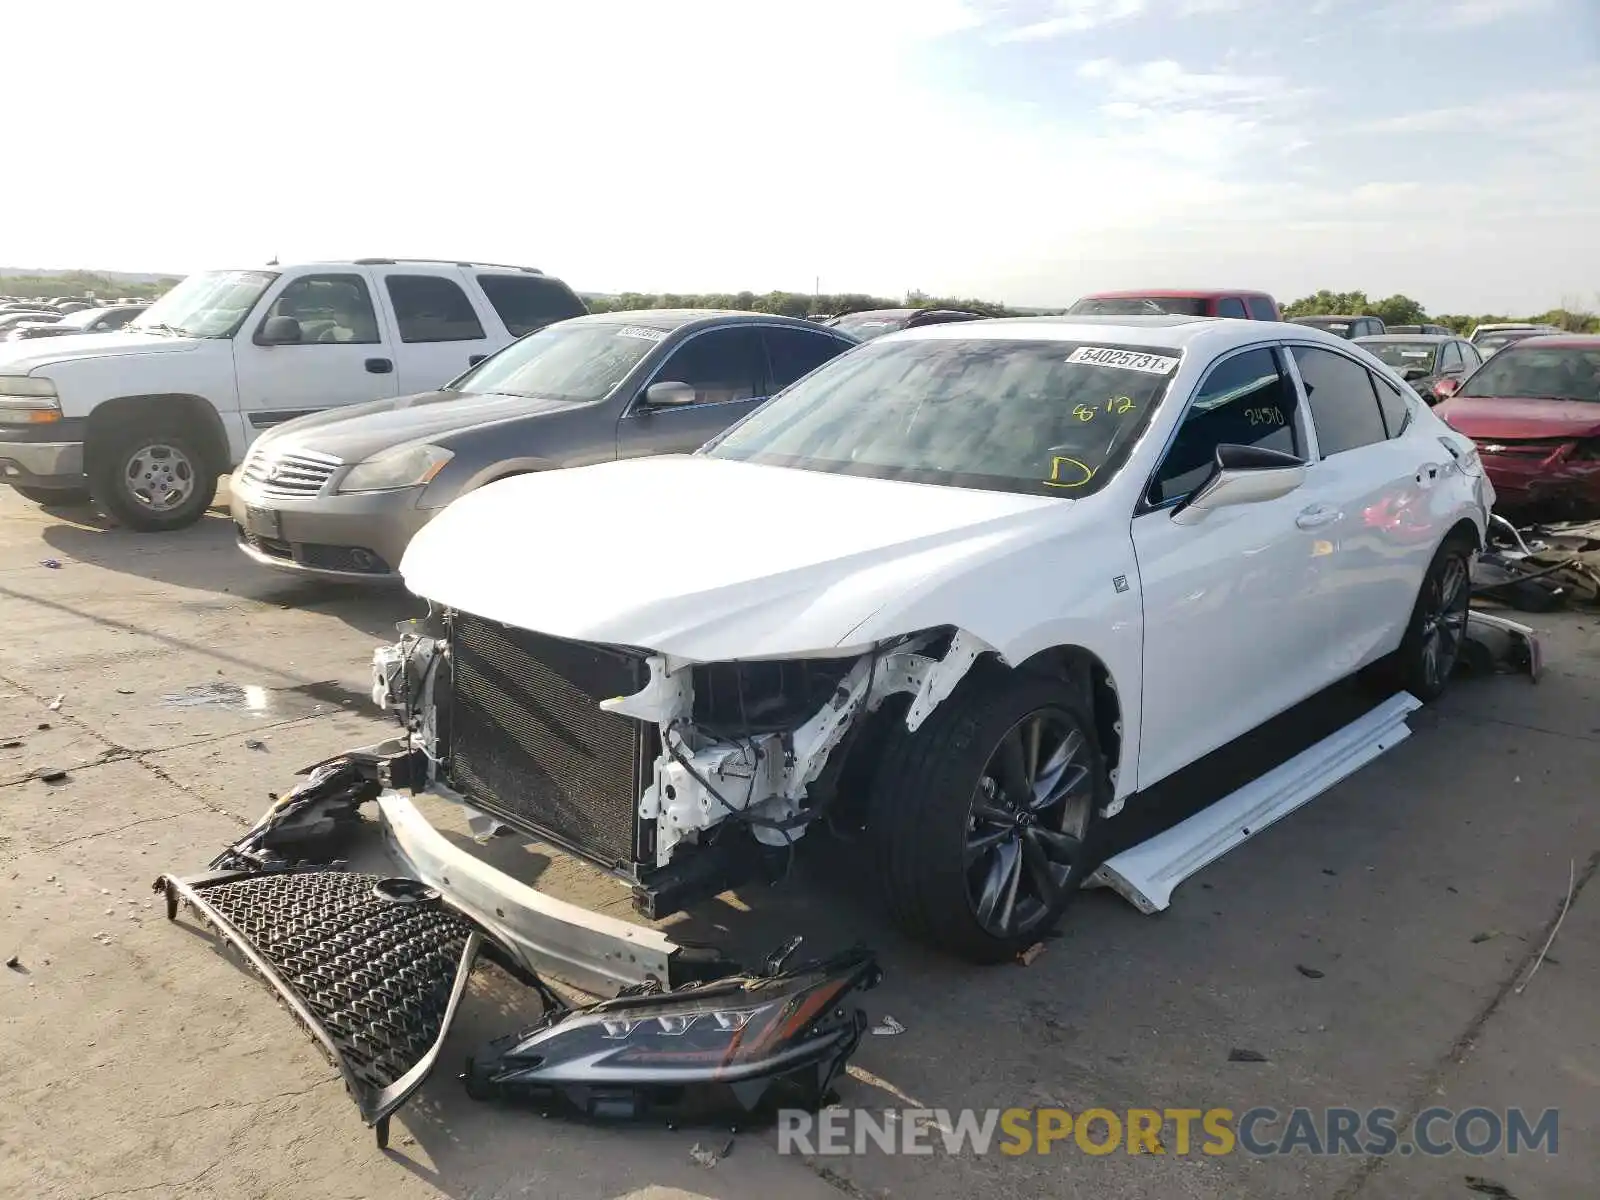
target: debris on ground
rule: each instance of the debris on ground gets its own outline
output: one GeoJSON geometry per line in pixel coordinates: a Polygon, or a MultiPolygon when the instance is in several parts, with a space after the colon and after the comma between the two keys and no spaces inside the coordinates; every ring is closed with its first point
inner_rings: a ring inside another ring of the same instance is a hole
{"type": "Polygon", "coordinates": [[[41,767],[36,770],[35,777],[42,782],[54,784],[67,780],[69,774],[65,769],[52,767],[41,767]]]}
{"type": "Polygon", "coordinates": [[[1029,966],[1043,953],[1045,946],[1043,942],[1036,942],[1018,954],[1016,959],[1021,966],[1029,966]]]}
{"type": "Polygon", "coordinates": [[[1549,935],[1536,960],[1532,965],[1526,975],[1516,986],[1514,992],[1519,995],[1523,992],[1542,963],[1546,961],[1548,952],[1569,910],[1576,887],[1576,859],[1569,860],[1569,886],[1560,912],[1549,935]]]}
{"type": "Polygon", "coordinates": [[[1270,1061],[1267,1056],[1256,1050],[1236,1047],[1230,1050],[1227,1061],[1237,1063],[1265,1063],[1270,1061]]]}
{"type": "Polygon", "coordinates": [[[0,741],[0,749],[12,749],[19,748],[24,744],[20,739],[8,739],[4,741],[0,741]]]}
{"type": "Polygon", "coordinates": [[[1303,976],[1310,979],[1321,979],[1325,977],[1325,972],[1316,968],[1301,964],[1296,964],[1296,970],[1303,976]]]}
{"type": "Polygon", "coordinates": [[[1470,1191],[1495,1198],[1495,1200],[1517,1200],[1516,1196],[1507,1188],[1501,1184],[1483,1177],[1469,1176],[1464,1177],[1465,1186],[1470,1191]]]}
{"type": "Polygon", "coordinates": [[[128,688],[119,688],[116,689],[118,694],[125,695],[133,695],[135,690],[128,688]]]}
{"type": "Polygon", "coordinates": [[[890,1015],[885,1014],[880,1022],[871,1027],[870,1032],[876,1036],[894,1036],[906,1032],[906,1027],[890,1015]]]}
{"type": "Polygon", "coordinates": [[[267,749],[266,743],[258,739],[250,738],[246,738],[244,744],[246,749],[262,751],[267,749]]]}
{"type": "Polygon", "coordinates": [[[1474,563],[1472,578],[1474,595],[1523,611],[1546,612],[1573,606],[1592,607],[1600,604],[1600,522],[1575,522],[1527,525],[1519,528],[1503,518],[1492,517],[1489,544],[1474,563]]]}
{"type": "Polygon", "coordinates": [[[1493,930],[1476,933],[1472,936],[1470,940],[1472,944],[1480,944],[1490,940],[1499,935],[1499,930],[1493,930]]]}
{"type": "Polygon", "coordinates": [[[49,569],[59,569],[63,566],[60,560],[53,558],[48,558],[40,561],[40,565],[49,569]]]}
{"type": "Polygon", "coordinates": [[[705,1169],[714,1168],[722,1158],[729,1156],[732,1152],[734,1143],[730,1139],[720,1151],[704,1146],[698,1142],[693,1145],[689,1151],[690,1159],[697,1165],[705,1169]]]}
{"type": "Polygon", "coordinates": [[[22,967],[19,956],[13,954],[5,962],[6,967],[16,971],[22,971],[22,967]]]}
{"type": "Polygon", "coordinates": [[[48,722],[40,722],[37,727],[39,731],[49,731],[53,726],[48,722]]]}
{"type": "MultiPolygon", "coordinates": [[[[64,694],[58,694],[49,702],[47,706],[50,710],[55,711],[60,709],[64,700],[64,694]]],[[[41,726],[42,729],[48,726],[41,726]]]]}

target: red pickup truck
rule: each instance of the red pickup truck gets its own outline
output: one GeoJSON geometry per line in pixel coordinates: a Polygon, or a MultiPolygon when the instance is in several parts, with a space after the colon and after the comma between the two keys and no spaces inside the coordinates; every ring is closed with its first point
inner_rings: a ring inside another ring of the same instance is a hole
{"type": "Polygon", "coordinates": [[[1282,320],[1278,305],[1272,296],[1260,291],[1240,289],[1147,289],[1093,293],[1080,298],[1066,311],[1070,315],[1152,315],[1161,314],[1222,317],[1275,321],[1282,320]]]}

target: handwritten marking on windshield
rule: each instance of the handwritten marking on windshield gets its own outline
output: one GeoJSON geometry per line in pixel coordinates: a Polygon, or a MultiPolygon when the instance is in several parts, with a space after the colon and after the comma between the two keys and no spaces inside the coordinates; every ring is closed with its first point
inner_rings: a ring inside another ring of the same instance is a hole
{"type": "Polygon", "coordinates": [[[1114,396],[1106,400],[1103,406],[1091,406],[1080,403],[1072,410],[1072,415],[1077,419],[1084,422],[1092,420],[1101,409],[1109,414],[1120,415],[1133,411],[1136,403],[1128,396],[1114,396]]]}
{"type": "Polygon", "coordinates": [[[1043,481],[1044,485],[1068,489],[1083,487],[1091,481],[1095,474],[1095,469],[1075,458],[1064,456],[1054,456],[1052,460],[1050,478],[1043,481]]]}

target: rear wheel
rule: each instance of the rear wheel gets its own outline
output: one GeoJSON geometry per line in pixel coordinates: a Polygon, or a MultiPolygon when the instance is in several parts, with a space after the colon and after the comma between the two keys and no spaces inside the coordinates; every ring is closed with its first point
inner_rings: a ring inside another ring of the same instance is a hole
{"type": "Polygon", "coordinates": [[[26,499],[38,504],[49,507],[82,505],[89,502],[90,494],[87,488],[72,488],[58,489],[13,485],[15,491],[26,499]]]}
{"type": "Polygon", "coordinates": [[[1440,547],[1425,577],[1402,643],[1392,661],[1392,680],[1425,703],[1442,696],[1461,657],[1465,641],[1470,601],[1470,566],[1472,547],[1463,539],[1451,538],[1440,547]]]}
{"type": "Polygon", "coordinates": [[[161,422],[133,423],[113,430],[90,454],[89,485],[96,502],[125,527],[144,532],[164,531],[185,527],[198,521],[214,499],[220,470],[210,459],[206,446],[190,432],[161,422]]]}
{"type": "Polygon", "coordinates": [[[916,733],[900,738],[880,767],[868,816],[891,910],[899,924],[921,940],[975,962],[1002,962],[1050,932],[1094,866],[1098,813],[1107,801],[1109,786],[1092,719],[1077,692],[1064,682],[1044,677],[1015,676],[980,666],[916,733]]]}

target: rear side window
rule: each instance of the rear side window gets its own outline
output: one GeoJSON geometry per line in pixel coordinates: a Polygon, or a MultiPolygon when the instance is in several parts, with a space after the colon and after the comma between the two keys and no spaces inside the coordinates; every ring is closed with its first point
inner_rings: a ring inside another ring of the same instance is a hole
{"type": "Polygon", "coordinates": [[[848,349],[849,345],[840,339],[828,335],[790,328],[764,328],[762,332],[765,340],[771,369],[772,392],[780,390],[807,374],[818,366],[848,349]]]}
{"type": "Polygon", "coordinates": [[[1249,314],[1252,319],[1268,321],[1277,320],[1278,316],[1269,298],[1261,295],[1252,295],[1245,298],[1249,314]]]}
{"type": "Polygon", "coordinates": [[[1229,444],[1266,448],[1302,456],[1295,425],[1296,395],[1273,350],[1265,348],[1241,352],[1217,364],[1206,377],[1179,426],[1173,442],[1152,483],[1148,499],[1153,506],[1181,499],[1201,484],[1211,470],[1218,445],[1229,444]]]}
{"type": "Polygon", "coordinates": [[[1392,439],[1401,433],[1410,419],[1410,408],[1400,390],[1386,379],[1378,375],[1369,373],[1369,377],[1375,390],[1388,437],[1392,439]]]}
{"type": "Polygon", "coordinates": [[[477,279],[490,303],[510,333],[516,338],[556,321],[586,314],[587,310],[583,303],[564,283],[543,276],[480,274],[477,279]]]}
{"type": "Polygon", "coordinates": [[[485,333],[464,291],[455,281],[439,276],[409,275],[389,275],[385,282],[396,316],[402,343],[421,343],[484,339],[485,333]]]}
{"type": "Polygon", "coordinates": [[[1459,368],[1463,365],[1460,351],[1454,342],[1444,344],[1441,351],[1437,370],[1443,372],[1459,368]]]}
{"type": "Polygon", "coordinates": [[[1247,319],[1248,315],[1244,303],[1237,297],[1221,297],[1217,303],[1217,316],[1228,318],[1247,319]]]}
{"type": "Polygon", "coordinates": [[[1292,350],[1305,390],[1321,453],[1325,457],[1387,440],[1388,434],[1377,400],[1369,371],[1353,361],[1331,351],[1297,345],[1292,350]]]}

